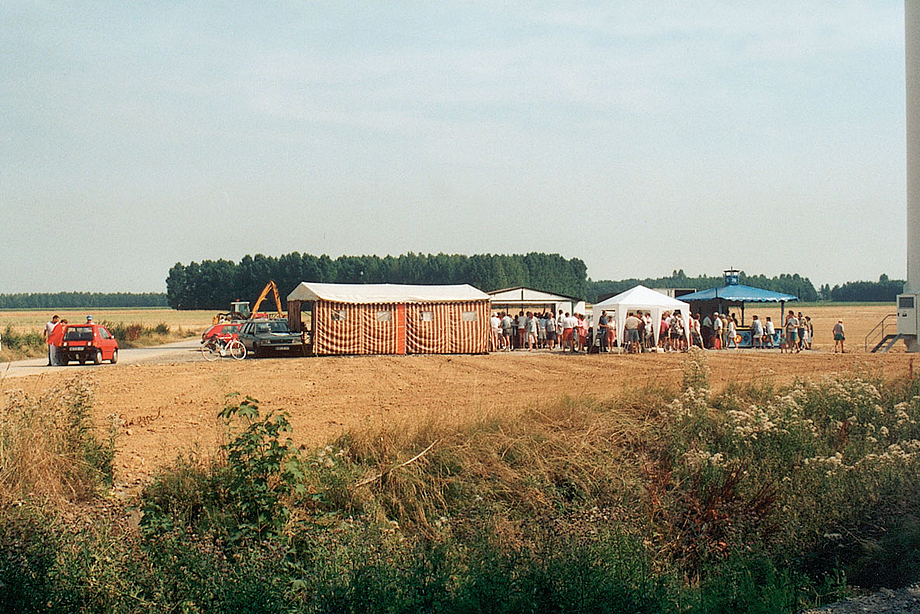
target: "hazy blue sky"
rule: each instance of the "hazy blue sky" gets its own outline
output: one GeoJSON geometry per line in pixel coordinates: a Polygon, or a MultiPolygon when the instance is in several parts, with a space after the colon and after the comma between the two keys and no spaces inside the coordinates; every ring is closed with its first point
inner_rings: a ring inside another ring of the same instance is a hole
{"type": "Polygon", "coordinates": [[[639,2],[153,2],[47,2],[22,0],[0,4],[0,210],[2,214],[0,292],[64,291],[164,291],[167,272],[174,263],[298,251],[316,254],[489,253],[555,252],[585,260],[592,279],[657,276],[681,267],[689,274],[718,274],[727,266],[769,275],[798,271],[816,284],[905,275],[905,125],[903,1],[639,2]]]}

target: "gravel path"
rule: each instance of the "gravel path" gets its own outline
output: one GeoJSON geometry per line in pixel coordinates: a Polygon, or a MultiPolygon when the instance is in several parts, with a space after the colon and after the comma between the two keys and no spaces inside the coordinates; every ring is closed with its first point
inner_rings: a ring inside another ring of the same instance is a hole
{"type": "Polygon", "coordinates": [[[142,363],[185,362],[202,359],[199,351],[200,345],[200,338],[194,337],[159,346],[140,348],[123,348],[119,350],[118,364],[114,365],[105,364],[101,365],[71,363],[69,366],[48,367],[46,357],[16,361],[0,364],[0,377],[7,378],[14,378],[45,373],[74,372],[81,370],[90,370],[104,368],[118,368],[124,366],[142,363]]]}
{"type": "Polygon", "coordinates": [[[913,614],[920,613],[920,584],[897,590],[885,589],[870,595],[852,598],[817,609],[807,611],[802,614],[913,614]]]}

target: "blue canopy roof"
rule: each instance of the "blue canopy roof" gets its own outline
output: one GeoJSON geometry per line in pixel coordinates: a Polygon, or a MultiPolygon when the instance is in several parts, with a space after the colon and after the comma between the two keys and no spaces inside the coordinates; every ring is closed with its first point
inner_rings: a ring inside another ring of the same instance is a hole
{"type": "Polygon", "coordinates": [[[797,301],[798,297],[788,294],[780,293],[739,284],[731,284],[715,288],[703,290],[690,294],[680,296],[679,300],[688,302],[699,301],[723,300],[727,302],[743,303],[748,302],[782,302],[797,301]]]}

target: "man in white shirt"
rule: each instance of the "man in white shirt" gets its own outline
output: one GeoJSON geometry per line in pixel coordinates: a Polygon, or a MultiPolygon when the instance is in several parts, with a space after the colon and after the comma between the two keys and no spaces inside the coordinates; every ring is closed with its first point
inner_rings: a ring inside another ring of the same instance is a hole
{"type": "Polygon", "coordinates": [[[494,312],[490,319],[492,336],[492,349],[495,350],[501,348],[501,320],[494,312]]]}
{"type": "Polygon", "coordinates": [[[51,345],[50,338],[51,334],[58,323],[59,319],[59,315],[54,315],[50,321],[45,324],[43,334],[43,338],[48,346],[48,366],[52,366],[56,360],[56,358],[53,354],[54,350],[54,346],[51,345]]]}
{"type": "Polygon", "coordinates": [[[712,326],[712,348],[717,349],[721,349],[721,342],[723,322],[719,314],[716,311],[713,315],[711,326],[712,326]]]}
{"type": "Polygon", "coordinates": [[[626,347],[628,352],[634,352],[638,353],[640,351],[639,344],[639,330],[642,323],[640,319],[634,314],[629,314],[624,323],[627,346],[626,347]]]}
{"type": "Polygon", "coordinates": [[[563,323],[563,330],[562,343],[563,353],[567,348],[574,351],[573,337],[574,329],[577,323],[576,318],[572,317],[568,311],[562,319],[563,323]]]}

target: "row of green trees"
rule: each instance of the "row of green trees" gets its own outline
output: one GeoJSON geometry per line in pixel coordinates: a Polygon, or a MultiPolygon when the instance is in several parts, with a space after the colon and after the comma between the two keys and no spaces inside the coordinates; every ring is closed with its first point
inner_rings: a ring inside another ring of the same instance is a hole
{"type": "Polygon", "coordinates": [[[301,282],[348,283],[445,284],[469,284],[487,291],[508,287],[526,286],[574,297],[585,297],[589,290],[586,264],[578,258],[567,259],[557,254],[533,253],[521,255],[432,255],[409,253],[398,256],[343,256],[333,259],[326,255],[317,256],[295,252],[277,257],[261,255],[246,256],[238,263],[226,260],[207,260],[186,265],[178,263],[170,269],[167,281],[168,305],[178,309],[225,309],[232,300],[253,300],[270,279],[275,280],[283,295],[301,282]]]}
{"type": "Polygon", "coordinates": [[[886,274],[882,274],[877,282],[865,281],[848,282],[842,285],[836,285],[832,288],[825,284],[820,289],[818,297],[825,300],[842,301],[865,301],[894,302],[897,295],[903,292],[904,280],[891,280],[886,274]]]}
{"type": "Polygon", "coordinates": [[[0,294],[0,309],[43,309],[54,308],[62,309],[69,308],[129,308],[162,307],[168,306],[166,293],[108,293],[86,292],[61,292],[59,293],[24,293],[0,294]]]}
{"type": "MultiPolygon", "coordinates": [[[[655,288],[689,288],[700,290],[723,285],[723,276],[687,276],[683,270],[674,270],[670,276],[654,278],[594,281],[588,278],[586,264],[579,258],[567,259],[557,254],[534,253],[513,255],[406,254],[398,256],[342,256],[337,259],[295,252],[281,256],[247,255],[237,263],[227,260],[206,260],[185,265],[179,262],[169,270],[166,293],[101,293],[81,292],[0,294],[0,309],[169,307],[181,309],[225,309],[232,300],[252,300],[270,279],[276,280],[283,295],[302,281],[339,283],[469,284],[486,291],[509,287],[524,286],[592,301],[600,300],[640,284],[655,288]]],[[[740,283],[797,296],[804,301],[874,301],[893,302],[905,283],[882,274],[877,282],[857,281],[833,286],[823,285],[817,291],[809,279],[796,273],[769,277],[740,272],[740,283]]]]}
{"type": "MultiPolygon", "coordinates": [[[[718,287],[724,284],[723,276],[706,276],[688,277],[681,269],[673,271],[671,275],[666,277],[640,279],[636,278],[614,281],[598,281],[589,283],[590,296],[597,297],[601,300],[627,290],[639,284],[652,288],[686,288],[701,290],[718,287]]],[[[810,280],[797,274],[783,274],[769,278],[764,275],[749,275],[742,271],[739,276],[741,284],[797,296],[801,301],[818,301],[818,294],[810,280]]]]}

